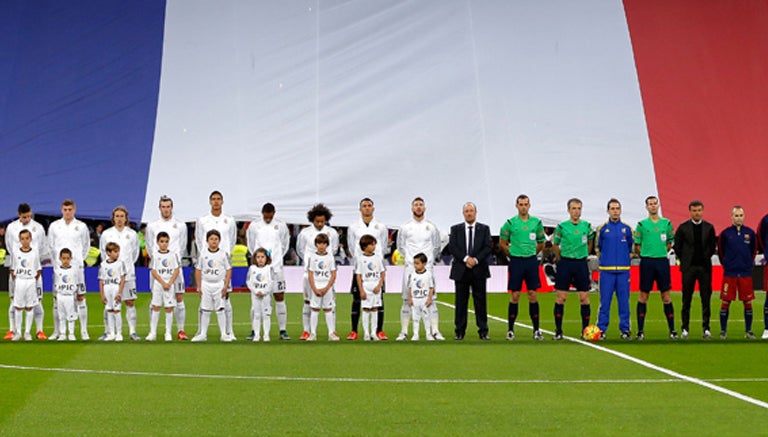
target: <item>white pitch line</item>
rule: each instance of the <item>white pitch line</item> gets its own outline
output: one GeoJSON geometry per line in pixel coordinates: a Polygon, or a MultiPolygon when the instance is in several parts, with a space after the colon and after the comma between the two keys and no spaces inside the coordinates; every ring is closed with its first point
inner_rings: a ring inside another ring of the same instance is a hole
{"type": "MultiPolygon", "coordinates": [[[[574,379],[570,380],[524,379],[417,379],[395,378],[344,378],[322,377],[305,377],[254,375],[228,375],[173,373],[110,370],[100,369],[84,369],[45,367],[27,366],[0,364],[0,369],[26,371],[123,376],[167,377],[197,379],[236,380],[320,382],[379,383],[408,384],[511,384],[630,384],[681,383],[686,382],[678,378],[656,379],[574,379]]],[[[724,379],[719,381],[726,381],[745,382],[745,379],[738,378],[731,380],[724,379]]],[[[759,378],[751,381],[768,382],[768,378],[759,378]]]]}
{"type": "MultiPolygon", "coordinates": [[[[677,379],[695,384],[755,405],[768,410],[768,403],[729,389],[716,385],[704,380],[686,375],[651,363],[624,353],[607,348],[591,342],[568,336],[563,336],[565,340],[584,345],[615,356],[667,375],[677,379]]],[[[492,315],[488,315],[488,318],[497,321],[505,323],[509,321],[492,315]]],[[[440,304],[455,309],[455,305],[440,301],[436,302],[440,304]]],[[[555,334],[551,331],[540,329],[541,331],[553,336],[555,334]]],[[[532,330],[532,327],[528,325],[517,323],[519,325],[532,330]]],[[[718,382],[724,382],[725,380],[719,379],[718,382]]]]}

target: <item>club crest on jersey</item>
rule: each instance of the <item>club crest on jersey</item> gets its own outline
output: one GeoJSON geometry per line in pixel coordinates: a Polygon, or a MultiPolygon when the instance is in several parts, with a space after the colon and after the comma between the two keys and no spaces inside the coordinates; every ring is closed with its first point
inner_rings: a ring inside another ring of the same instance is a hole
{"type": "Polygon", "coordinates": [[[28,267],[28,260],[24,259],[21,259],[21,267],[26,268],[28,267]]]}
{"type": "Polygon", "coordinates": [[[210,268],[214,268],[216,265],[215,260],[211,259],[210,258],[207,262],[207,266],[210,268]]]}
{"type": "Polygon", "coordinates": [[[168,258],[164,258],[163,260],[162,258],[161,264],[162,266],[168,268],[170,264],[168,258]]]}
{"type": "Polygon", "coordinates": [[[375,263],[374,262],[370,262],[367,264],[367,268],[370,270],[375,270],[377,267],[375,263]]]}
{"type": "Polygon", "coordinates": [[[319,269],[325,269],[326,267],[326,263],[323,261],[318,261],[318,265],[317,263],[319,269]]]}
{"type": "Polygon", "coordinates": [[[61,279],[63,283],[68,284],[70,283],[70,279],[71,279],[68,274],[67,276],[66,274],[62,276],[61,279]]]}
{"type": "Polygon", "coordinates": [[[114,270],[112,268],[108,268],[110,269],[107,269],[107,275],[108,277],[112,277],[116,276],[114,274],[114,270]]]}
{"type": "Polygon", "coordinates": [[[423,288],[425,283],[423,279],[417,279],[416,284],[417,287],[419,288],[423,288]]]}
{"type": "Polygon", "coordinates": [[[255,279],[260,282],[264,279],[264,274],[262,273],[257,273],[255,279]]]}

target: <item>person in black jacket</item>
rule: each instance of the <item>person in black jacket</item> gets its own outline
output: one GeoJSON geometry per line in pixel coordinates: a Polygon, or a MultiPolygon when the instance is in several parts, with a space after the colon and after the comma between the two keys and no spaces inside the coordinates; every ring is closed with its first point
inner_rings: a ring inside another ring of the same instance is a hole
{"type": "Polygon", "coordinates": [[[681,312],[682,324],[682,339],[688,338],[689,332],[690,309],[696,281],[699,285],[702,308],[702,316],[703,338],[707,339],[711,338],[710,323],[709,325],[711,311],[710,302],[712,291],[712,264],[711,259],[716,250],[716,240],[714,228],[712,224],[703,220],[704,205],[701,201],[696,200],[689,202],[689,211],[691,219],[680,224],[675,234],[674,250],[680,265],[682,276],[682,308],[681,312]]]}
{"type": "Polygon", "coordinates": [[[451,227],[449,242],[450,251],[453,258],[450,273],[450,278],[455,281],[455,340],[463,340],[467,325],[468,301],[471,288],[475,311],[475,316],[480,340],[489,340],[487,318],[486,291],[487,280],[490,276],[488,261],[491,254],[491,240],[490,229],[487,225],[476,222],[476,206],[469,201],[463,207],[464,222],[451,227]]]}

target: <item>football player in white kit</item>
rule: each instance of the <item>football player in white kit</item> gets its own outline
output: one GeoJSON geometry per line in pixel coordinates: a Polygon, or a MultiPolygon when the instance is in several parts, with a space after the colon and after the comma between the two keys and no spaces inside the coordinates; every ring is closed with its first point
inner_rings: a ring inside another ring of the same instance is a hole
{"type": "Polygon", "coordinates": [[[314,245],[318,250],[306,252],[305,267],[310,288],[310,305],[311,309],[310,322],[310,334],[306,341],[316,341],[317,335],[317,328],[320,310],[324,310],[329,341],[339,341],[335,328],[335,291],[333,287],[336,277],[336,268],[334,256],[328,249],[330,240],[326,234],[320,233],[315,237],[314,245]]]}
{"type": "MultiPolygon", "coordinates": [[[[113,226],[103,232],[100,239],[100,253],[106,254],[107,243],[116,243],[120,247],[119,260],[123,262],[126,269],[126,277],[122,293],[121,300],[125,305],[125,315],[129,330],[129,339],[136,341],[141,339],[136,332],[136,326],[137,320],[135,303],[137,298],[135,264],[140,255],[139,241],[137,233],[128,226],[129,221],[127,208],[121,205],[114,208],[111,219],[113,226]]],[[[108,313],[105,307],[104,316],[105,328],[108,328],[108,313]]]]}
{"type": "MultiPolygon", "coordinates": [[[[72,254],[72,267],[82,270],[89,250],[90,240],[87,225],[75,218],[76,206],[74,201],[66,198],[61,205],[62,218],[51,223],[48,232],[49,253],[56,254],[60,253],[63,248],[68,248],[72,254]]],[[[86,341],[90,339],[87,327],[88,312],[85,297],[85,283],[80,283],[77,295],[77,309],[81,327],[81,338],[86,341]]],[[[77,278],[84,278],[84,275],[78,274],[77,278]]],[[[48,339],[56,339],[53,335],[48,339]]],[[[61,334],[60,327],[59,332],[54,334],[61,334]]]]}
{"type": "MultiPolygon", "coordinates": [[[[302,230],[299,234],[296,241],[296,251],[300,261],[301,265],[306,266],[307,256],[311,253],[315,253],[317,250],[315,243],[316,236],[321,233],[326,234],[330,242],[328,250],[331,254],[335,254],[339,246],[338,232],[327,224],[333,216],[331,212],[323,203],[318,203],[311,208],[307,213],[307,217],[311,225],[302,230]]],[[[304,304],[302,313],[303,329],[301,340],[307,340],[310,335],[310,319],[311,313],[310,304],[311,290],[309,285],[307,272],[305,267],[303,282],[303,288],[304,304]]],[[[333,311],[335,316],[335,308],[333,311]]]]}
{"type": "MultiPolygon", "coordinates": [[[[384,249],[388,240],[388,230],[386,226],[374,218],[374,204],[372,200],[366,197],[359,202],[360,218],[356,221],[349,225],[347,232],[347,247],[352,251],[352,265],[356,267],[358,259],[362,256],[363,251],[360,247],[360,238],[364,235],[371,235],[377,242],[375,249],[375,254],[382,259],[384,249]]],[[[351,314],[351,331],[346,340],[355,340],[359,337],[357,330],[360,317],[361,303],[360,291],[354,274],[350,291],[353,296],[351,314]]],[[[378,340],[387,340],[387,336],[383,331],[384,303],[382,294],[381,303],[377,311],[377,325],[376,332],[371,334],[376,336],[378,340]]],[[[383,286],[381,292],[385,291],[383,286]]]]}
{"type": "MultiPolygon", "coordinates": [[[[47,258],[47,254],[48,248],[46,242],[45,231],[42,225],[33,219],[33,213],[30,206],[26,203],[21,203],[18,207],[18,219],[10,223],[7,227],[5,237],[5,245],[7,252],[6,262],[9,267],[15,251],[20,247],[19,234],[22,230],[26,229],[30,231],[32,238],[31,245],[38,251],[41,261],[47,258]]],[[[43,330],[44,310],[42,304],[42,276],[37,281],[36,287],[37,287],[39,302],[34,308],[34,318],[37,332],[36,337],[40,340],[44,340],[47,338],[43,330]]],[[[9,277],[9,297],[11,301],[9,307],[9,324],[10,328],[5,337],[6,340],[11,340],[15,327],[15,308],[13,305],[13,298],[14,290],[13,279],[9,277]]],[[[56,326],[56,316],[54,313],[54,325],[56,326]]]]}
{"type": "MultiPolygon", "coordinates": [[[[414,268],[413,259],[416,254],[422,253],[427,256],[426,268],[431,272],[435,261],[441,252],[441,241],[439,229],[431,222],[425,219],[424,214],[426,209],[424,201],[421,197],[416,197],[412,202],[412,219],[406,223],[402,225],[398,233],[397,246],[405,261],[402,290],[403,304],[401,310],[401,331],[395,340],[400,341],[407,339],[408,329],[411,319],[411,307],[408,303],[408,288],[407,279],[409,274],[414,268]]],[[[445,340],[444,336],[438,330],[439,322],[435,297],[429,307],[431,314],[432,334],[436,340],[445,340]]]]}
{"type": "MultiPolygon", "coordinates": [[[[219,246],[230,258],[237,240],[237,226],[233,217],[222,213],[223,199],[223,195],[218,191],[213,191],[209,196],[209,202],[211,209],[210,213],[197,219],[195,231],[195,240],[199,254],[202,254],[207,249],[206,238],[207,233],[211,230],[217,230],[220,234],[220,242],[219,246]]],[[[227,330],[227,335],[233,340],[237,340],[232,327],[233,321],[233,313],[231,303],[227,294],[223,299],[225,317],[227,330]]],[[[203,313],[199,311],[199,317],[203,313]]]]}
{"type": "MultiPolygon", "coordinates": [[[[186,253],[188,237],[186,224],[177,219],[173,215],[173,200],[169,197],[162,195],[159,202],[160,218],[155,221],[147,224],[145,240],[148,254],[151,257],[157,249],[157,237],[160,232],[165,232],[169,237],[168,250],[180,260],[183,258],[186,253]]],[[[172,287],[174,291],[176,302],[175,310],[174,310],[177,326],[177,340],[188,340],[188,336],[185,332],[185,326],[186,310],[184,301],[185,285],[184,275],[180,272],[172,287]]]]}
{"type": "Polygon", "coordinates": [[[152,255],[150,267],[150,271],[152,279],[151,284],[151,291],[152,295],[150,321],[150,332],[146,338],[147,341],[156,341],[157,327],[161,308],[165,308],[166,315],[164,341],[172,341],[172,334],[173,310],[176,306],[174,285],[181,272],[181,261],[177,254],[170,251],[169,246],[170,237],[166,232],[162,231],[157,234],[157,249],[152,255]]]}
{"type": "MultiPolygon", "coordinates": [[[[279,329],[279,339],[284,340],[290,340],[287,331],[287,310],[285,300],[285,279],[283,265],[283,259],[289,248],[290,236],[286,224],[280,220],[274,219],[275,209],[273,203],[265,203],[261,209],[262,219],[258,221],[252,221],[246,231],[248,252],[255,255],[257,248],[264,248],[272,261],[271,266],[274,272],[276,285],[272,295],[275,301],[275,310],[277,317],[279,329]]],[[[252,332],[248,339],[252,340],[256,332],[252,332]]],[[[252,322],[255,314],[251,314],[252,322]]]]}
{"type": "Polygon", "coordinates": [[[33,309],[39,302],[36,282],[42,276],[42,270],[39,252],[31,246],[32,237],[29,229],[23,229],[18,234],[20,245],[15,251],[13,256],[10,274],[14,282],[14,293],[13,304],[15,308],[15,322],[16,330],[11,340],[18,341],[22,338],[22,319],[25,312],[26,319],[23,330],[23,337],[25,341],[32,341],[31,330],[33,315],[33,309]]]}

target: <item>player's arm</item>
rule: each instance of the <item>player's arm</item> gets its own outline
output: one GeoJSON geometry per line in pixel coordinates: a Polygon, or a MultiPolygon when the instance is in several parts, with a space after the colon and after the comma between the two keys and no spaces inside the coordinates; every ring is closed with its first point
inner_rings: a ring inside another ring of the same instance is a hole
{"type": "Polygon", "coordinates": [[[224,284],[222,291],[222,297],[225,298],[227,297],[229,286],[231,281],[232,273],[232,267],[228,268],[226,274],[224,284]]]}
{"type": "Polygon", "coordinates": [[[406,241],[407,234],[405,225],[402,225],[398,233],[397,241],[396,245],[398,250],[405,260],[408,260],[406,250],[406,241]]]}
{"type": "Polygon", "coordinates": [[[355,274],[355,279],[357,284],[360,295],[361,300],[363,300],[367,299],[367,295],[364,289],[362,281],[362,276],[359,272],[355,274]]]}
{"type": "Polygon", "coordinates": [[[325,286],[325,291],[324,293],[330,290],[333,286],[335,282],[336,278],[337,272],[335,264],[335,261],[331,261],[331,272],[330,279],[326,287],[325,286]]]}
{"type": "Polygon", "coordinates": [[[408,284],[409,284],[408,289],[408,302],[409,306],[413,307],[413,301],[412,288],[410,285],[410,279],[409,277],[408,284]]]}
{"type": "Polygon", "coordinates": [[[386,270],[382,265],[382,269],[380,273],[380,278],[379,282],[374,290],[374,292],[379,293],[382,289],[384,287],[386,274],[386,270]]]}
{"type": "Polygon", "coordinates": [[[182,257],[186,256],[188,253],[187,249],[188,239],[187,227],[185,223],[180,223],[179,232],[179,256],[182,257]]]}
{"type": "Polygon", "coordinates": [[[426,302],[426,306],[430,306],[432,304],[435,291],[435,289],[434,287],[430,287],[428,297],[426,302]]]}
{"type": "Polygon", "coordinates": [[[195,268],[195,273],[194,271],[195,278],[195,282],[197,287],[197,291],[200,296],[202,296],[201,279],[201,271],[199,268],[195,268]]]}
{"type": "Polygon", "coordinates": [[[253,254],[258,247],[256,246],[257,242],[256,237],[255,223],[252,222],[246,231],[246,241],[247,249],[249,253],[253,254]]]}
{"type": "Polygon", "coordinates": [[[177,263],[173,273],[168,283],[167,282],[168,287],[166,288],[164,287],[165,290],[169,290],[171,287],[176,281],[181,273],[180,263],[178,259],[177,258],[177,263]]]}
{"type": "Polygon", "coordinates": [[[195,230],[195,242],[199,254],[203,253],[205,242],[205,234],[201,220],[199,217],[196,221],[195,230]]]}
{"type": "Polygon", "coordinates": [[[437,227],[433,224],[433,228],[431,237],[433,246],[433,256],[432,260],[435,262],[439,261],[443,248],[441,242],[441,238],[440,233],[437,227]]]}
{"type": "Polygon", "coordinates": [[[103,304],[106,304],[107,302],[104,292],[103,267],[99,272],[99,289],[101,300],[103,304]]]}
{"type": "Polygon", "coordinates": [[[125,283],[125,278],[126,276],[124,272],[120,277],[120,281],[118,291],[116,297],[116,301],[120,303],[122,299],[122,295],[125,283]]]}
{"type": "MultiPolygon", "coordinates": [[[[146,228],[145,239],[145,245],[147,252],[148,256],[151,260],[152,255],[154,251],[155,233],[153,224],[148,224],[146,228]]],[[[138,237],[137,239],[137,246],[138,244],[138,237]]],[[[140,249],[139,252],[140,254],[140,249]]]]}
{"type": "Polygon", "coordinates": [[[168,285],[157,272],[154,268],[154,267],[150,269],[150,273],[153,279],[159,283],[160,283],[163,288],[163,289],[167,290],[167,285],[168,285]]]}
{"type": "MultiPolygon", "coordinates": [[[[131,257],[129,259],[131,262],[131,264],[135,264],[139,259],[141,253],[139,241],[137,233],[132,233],[130,240],[131,257]]],[[[148,248],[147,252],[149,255],[149,246],[146,247],[148,248]]],[[[146,243],[146,237],[145,240],[146,243]]]]}
{"type": "Polygon", "coordinates": [[[308,281],[311,289],[314,294],[318,296],[322,296],[322,293],[317,288],[315,284],[314,274],[312,270],[308,270],[308,281]]]}
{"type": "Polygon", "coordinates": [[[90,247],[90,239],[89,234],[86,227],[84,225],[80,236],[81,241],[82,253],[82,262],[84,263],[87,258],[90,247]]]}

